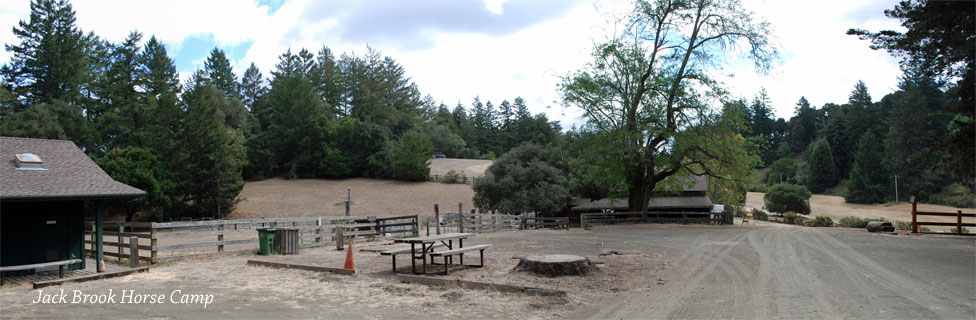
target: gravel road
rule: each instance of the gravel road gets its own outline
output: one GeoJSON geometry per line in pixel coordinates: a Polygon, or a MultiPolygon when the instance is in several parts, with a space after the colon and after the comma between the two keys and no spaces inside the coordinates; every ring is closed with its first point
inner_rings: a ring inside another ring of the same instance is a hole
{"type": "Polygon", "coordinates": [[[694,228],[662,227],[645,230],[625,230],[600,237],[613,242],[614,237],[638,250],[675,250],[682,253],[676,264],[687,267],[661,287],[634,291],[629,296],[575,316],[605,319],[640,318],[838,318],[973,319],[976,311],[976,240],[947,237],[868,234],[861,230],[836,228],[810,228],[776,225],[758,227],[713,229],[706,233],[694,228]]]}

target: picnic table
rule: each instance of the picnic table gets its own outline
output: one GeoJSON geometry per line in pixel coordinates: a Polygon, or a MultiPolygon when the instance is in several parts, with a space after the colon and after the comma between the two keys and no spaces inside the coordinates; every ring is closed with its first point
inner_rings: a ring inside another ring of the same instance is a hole
{"type": "MultiPolygon", "coordinates": [[[[416,260],[422,260],[422,273],[426,273],[427,263],[427,258],[430,254],[435,246],[435,244],[439,242],[449,250],[463,248],[463,239],[474,237],[475,233],[445,233],[445,234],[417,237],[395,239],[393,243],[408,243],[411,245],[410,252],[411,256],[412,272],[417,275],[416,260]],[[419,251],[415,250],[418,243],[421,247],[419,251]],[[454,240],[457,240],[457,248],[454,247],[454,240]]],[[[448,264],[447,259],[451,259],[449,263],[453,263],[453,257],[445,257],[445,264],[448,264]]],[[[431,262],[433,265],[433,257],[431,257],[431,262]]],[[[460,262],[463,264],[463,260],[460,262]]]]}

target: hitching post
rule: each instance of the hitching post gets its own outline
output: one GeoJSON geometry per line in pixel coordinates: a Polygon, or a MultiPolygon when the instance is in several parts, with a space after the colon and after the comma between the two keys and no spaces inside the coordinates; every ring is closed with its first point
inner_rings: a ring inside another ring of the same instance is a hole
{"type": "Polygon", "coordinates": [[[96,201],[96,231],[95,235],[96,261],[97,266],[96,269],[97,272],[104,272],[104,264],[103,260],[104,256],[103,249],[103,224],[102,201],[96,201]]]}
{"type": "Polygon", "coordinates": [[[130,260],[130,267],[135,268],[139,266],[138,243],[138,237],[133,236],[129,238],[130,260]]]}
{"type": "Polygon", "coordinates": [[[440,233],[440,225],[439,212],[439,208],[438,204],[436,204],[434,205],[435,217],[435,221],[434,221],[436,229],[436,234],[439,235],[440,233]]]}

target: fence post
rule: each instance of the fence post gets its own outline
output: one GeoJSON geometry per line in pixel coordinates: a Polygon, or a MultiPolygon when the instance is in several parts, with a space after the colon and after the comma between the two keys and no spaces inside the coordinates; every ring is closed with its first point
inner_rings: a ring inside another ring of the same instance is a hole
{"type": "Polygon", "coordinates": [[[156,262],[157,254],[157,239],[155,223],[152,223],[150,227],[151,239],[150,243],[151,245],[150,261],[151,263],[155,263],[156,262]]]}
{"type": "Polygon", "coordinates": [[[118,254],[118,261],[122,262],[123,250],[123,246],[124,242],[123,241],[124,239],[122,234],[124,233],[124,223],[120,223],[119,226],[119,234],[117,235],[118,241],[117,245],[116,243],[118,254]]]}
{"type": "MultiPolygon", "coordinates": [[[[435,222],[434,220],[436,231],[436,235],[440,235],[440,225],[439,208],[438,204],[434,204],[435,218],[435,222]]],[[[429,235],[429,231],[428,229],[428,233],[429,235]]]]}
{"type": "Polygon", "coordinates": [[[962,233],[962,214],[961,210],[957,210],[957,233],[961,235],[962,233]]]}
{"type": "Polygon", "coordinates": [[[217,240],[219,244],[218,245],[217,250],[218,252],[222,252],[224,251],[224,247],[223,243],[224,239],[223,231],[224,229],[224,225],[220,223],[217,227],[218,235],[217,240]]]}
{"type": "Polygon", "coordinates": [[[464,233],[463,232],[463,219],[463,203],[459,203],[458,216],[458,232],[464,233]]]}
{"type": "Polygon", "coordinates": [[[130,260],[130,267],[135,268],[139,266],[138,243],[138,237],[133,236],[129,238],[130,260]]]}
{"type": "Polygon", "coordinates": [[[917,233],[918,229],[917,218],[916,213],[917,215],[917,199],[915,195],[911,195],[912,209],[911,211],[912,219],[911,225],[912,229],[911,233],[917,233]]]}

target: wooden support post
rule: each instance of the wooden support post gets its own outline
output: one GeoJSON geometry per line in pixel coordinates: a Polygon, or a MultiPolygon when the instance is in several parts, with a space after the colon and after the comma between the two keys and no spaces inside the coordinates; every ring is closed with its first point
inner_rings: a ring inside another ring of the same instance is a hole
{"type": "Polygon", "coordinates": [[[463,232],[463,207],[463,203],[459,203],[458,216],[458,232],[464,233],[463,232]]]}
{"type": "Polygon", "coordinates": [[[957,210],[957,234],[962,234],[962,214],[961,210],[957,210]]]}
{"type": "Polygon", "coordinates": [[[351,196],[351,187],[347,187],[347,199],[345,203],[345,214],[346,216],[350,216],[351,196]]]}
{"type": "Polygon", "coordinates": [[[138,243],[138,237],[134,236],[129,238],[130,260],[130,268],[136,268],[139,266],[138,243]]]}
{"type": "Polygon", "coordinates": [[[151,263],[155,263],[156,261],[157,255],[157,251],[156,246],[157,248],[156,230],[155,223],[153,223],[150,230],[151,236],[151,254],[150,252],[151,263]]]}
{"type": "Polygon", "coordinates": [[[96,206],[95,237],[96,261],[97,265],[96,272],[104,272],[104,264],[103,260],[104,256],[103,247],[103,222],[102,201],[96,201],[96,206]]]}
{"type": "Polygon", "coordinates": [[[917,216],[917,199],[915,195],[911,195],[912,208],[911,213],[912,217],[911,226],[912,228],[911,233],[917,233],[918,231],[917,216]]]}
{"type": "Polygon", "coordinates": [[[439,208],[438,204],[434,204],[435,218],[435,222],[434,220],[436,231],[436,235],[440,235],[441,234],[440,225],[439,208]]]}
{"type": "Polygon", "coordinates": [[[320,215],[316,223],[317,229],[316,227],[315,232],[316,236],[314,242],[317,244],[323,241],[320,235],[322,230],[321,227],[322,223],[322,219],[320,215]]]}
{"type": "Polygon", "coordinates": [[[217,239],[218,243],[220,243],[217,248],[218,253],[219,252],[223,252],[224,250],[224,246],[222,243],[224,240],[223,229],[224,231],[224,225],[220,223],[217,227],[218,233],[217,239]]]}
{"type": "Polygon", "coordinates": [[[124,232],[124,224],[120,223],[118,227],[119,229],[119,233],[117,236],[117,243],[118,261],[120,262],[122,261],[123,251],[123,243],[124,239],[122,235],[124,232]]]}
{"type": "Polygon", "coordinates": [[[334,230],[336,246],[336,251],[340,251],[344,249],[343,244],[345,240],[344,233],[344,226],[337,226],[332,230],[334,230]]]}

